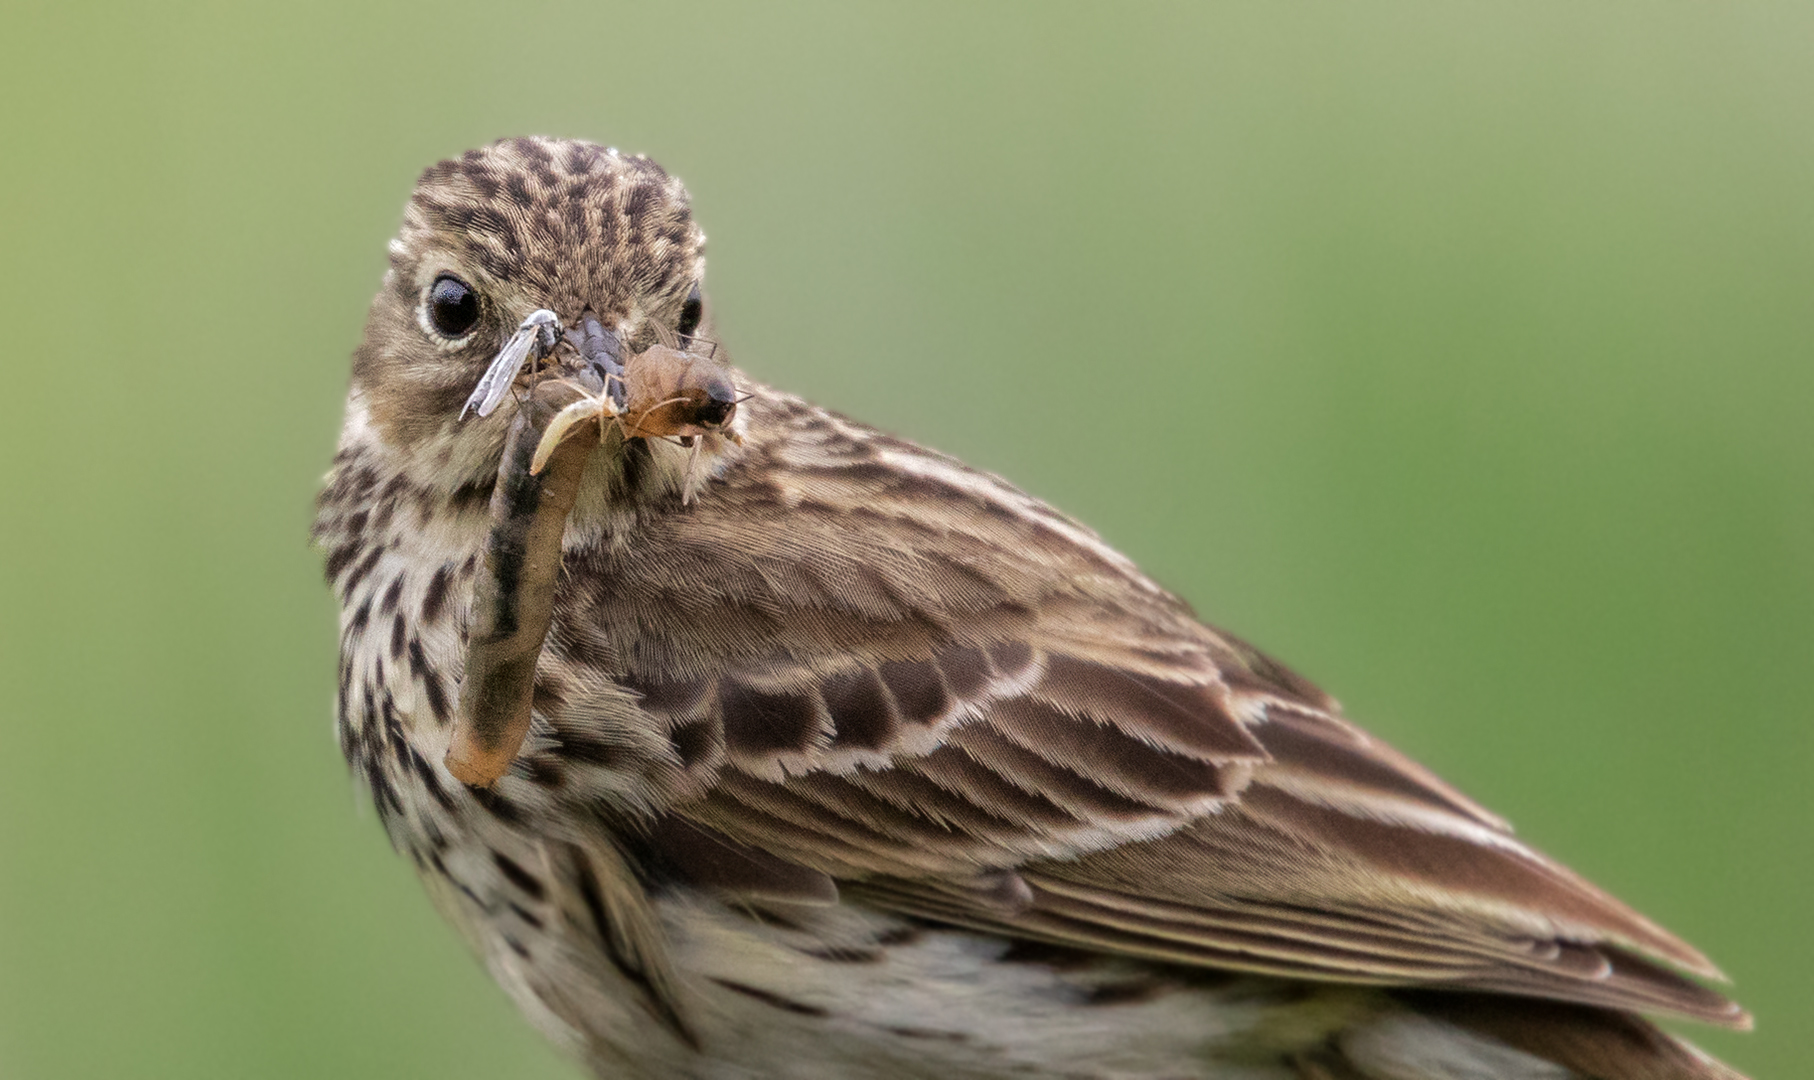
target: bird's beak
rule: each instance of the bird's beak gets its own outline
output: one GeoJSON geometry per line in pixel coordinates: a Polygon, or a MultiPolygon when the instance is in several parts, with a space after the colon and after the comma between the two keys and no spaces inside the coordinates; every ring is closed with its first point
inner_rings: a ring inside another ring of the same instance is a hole
{"type": "Polygon", "coordinates": [[[575,348],[585,365],[579,377],[595,392],[607,392],[620,410],[625,404],[624,372],[621,339],[615,330],[604,327],[589,307],[581,315],[576,326],[566,331],[566,338],[575,348]],[[590,385],[595,378],[599,385],[590,385]]]}

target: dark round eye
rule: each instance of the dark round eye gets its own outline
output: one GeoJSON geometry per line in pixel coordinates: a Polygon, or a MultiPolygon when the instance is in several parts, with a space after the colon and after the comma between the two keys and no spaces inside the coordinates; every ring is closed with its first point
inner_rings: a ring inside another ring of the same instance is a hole
{"type": "Polygon", "coordinates": [[[471,331],[480,316],[478,294],[463,281],[451,275],[442,275],[435,280],[428,293],[427,308],[430,323],[437,332],[449,338],[459,338],[471,331]]]}
{"type": "Polygon", "coordinates": [[[703,313],[703,302],[699,285],[695,283],[682,306],[676,325],[676,332],[682,336],[693,336],[701,321],[703,313]]]}

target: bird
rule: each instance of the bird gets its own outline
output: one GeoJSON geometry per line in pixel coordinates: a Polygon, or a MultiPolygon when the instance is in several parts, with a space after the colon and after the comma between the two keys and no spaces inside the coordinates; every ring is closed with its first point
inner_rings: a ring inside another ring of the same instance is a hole
{"type": "Polygon", "coordinates": [[[1506,822],[1358,726],[1319,687],[1230,633],[1209,626],[1090,529],[999,478],[756,381],[736,367],[704,302],[704,239],[683,185],[651,159],[580,140],[521,136],[468,151],[420,174],[353,359],[343,424],[312,532],[340,607],[336,739],[394,846],[530,1023],[597,1076],[619,1078],[1191,1078],[1295,1080],[1742,1080],[1738,1073],[1652,1022],[1657,1015],[1747,1029],[1750,1016],[1704,981],[1724,979],[1706,956],[1515,836],[1506,822]],[[487,769],[462,766],[463,717],[477,682],[487,590],[513,589],[517,564],[497,562],[513,432],[558,382],[600,422],[569,442],[575,487],[550,529],[544,625],[520,668],[523,724],[487,769]],[[678,436],[619,423],[625,363],[659,348],[706,359],[735,388],[698,432],[678,436]]]}

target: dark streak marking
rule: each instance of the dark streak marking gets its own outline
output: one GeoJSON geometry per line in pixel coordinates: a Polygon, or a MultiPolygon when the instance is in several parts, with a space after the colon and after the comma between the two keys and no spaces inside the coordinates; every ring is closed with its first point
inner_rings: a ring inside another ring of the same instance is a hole
{"type": "Polygon", "coordinates": [[[371,611],[371,597],[367,598],[356,611],[348,626],[349,634],[356,635],[363,632],[369,622],[371,611]]]}
{"type": "Polygon", "coordinates": [[[960,1043],[967,1042],[969,1037],[966,1033],[943,1031],[934,1029],[906,1026],[888,1026],[883,1029],[891,1034],[907,1038],[943,1041],[960,1043]]]}
{"type": "Polygon", "coordinates": [[[883,949],[840,946],[826,946],[818,948],[804,948],[797,950],[802,954],[818,960],[835,963],[857,963],[861,964],[878,963],[885,959],[886,953],[883,949]]]}
{"type": "Polygon", "coordinates": [[[775,993],[735,981],[713,977],[712,981],[728,989],[781,1010],[795,1014],[813,1017],[824,1017],[830,1015],[828,1011],[820,1007],[790,999],[775,993]]]}
{"type": "Polygon", "coordinates": [[[342,572],[358,554],[360,548],[357,541],[350,541],[333,549],[329,554],[325,562],[324,575],[330,585],[334,583],[342,572]]]}
{"type": "Polygon", "coordinates": [[[545,888],[541,881],[531,874],[519,864],[503,853],[494,851],[492,855],[494,861],[507,879],[519,889],[539,901],[545,899],[546,893],[545,888]]]}
{"type": "Polygon", "coordinates": [[[439,619],[445,603],[450,582],[451,564],[443,564],[435,572],[431,578],[426,590],[422,606],[422,619],[425,624],[431,624],[439,619]]]}
{"type": "Polygon", "coordinates": [[[951,691],[960,698],[973,698],[986,688],[991,676],[991,669],[986,655],[979,649],[967,647],[946,649],[938,654],[937,662],[951,691]]]}
{"type": "Polygon", "coordinates": [[[834,745],[843,748],[882,749],[893,740],[899,729],[898,716],[878,675],[872,669],[860,668],[855,671],[829,678],[822,686],[822,694],[831,717],[834,731],[834,745]]]}
{"type": "Polygon", "coordinates": [[[950,709],[952,702],[937,668],[933,663],[924,661],[891,661],[880,664],[878,672],[883,682],[892,694],[905,719],[922,724],[932,724],[950,709]]]}
{"type": "Polygon", "coordinates": [[[357,586],[376,566],[384,554],[384,547],[376,546],[371,549],[369,553],[348,575],[343,585],[342,592],[343,597],[349,598],[357,586]]]}
{"type": "Polygon", "coordinates": [[[438,677],[432,672],[428,672],[423,679],[423,685],[430,709],[438,723],[445,724],[451,719],[451,709],[444,689],[438,677]]]}
{"type": "Polygon", "coordinates": [[[388,614],[396,610],[400,599],[406,576],[400,573],[391,583],[385,592],[379,608],[381,613],[388,614]]]}
{"type": "Polygon", "coordinates": [[[400,799],[378,759],[374,757],[366,760],[366,772],[368,784],[373,794],[374,802],[381,813],[399,817],[403,815],[404,809],[400,799]]]}
{"type": "Polygon", "coordinates": [[[805,751],[811,747],[818,728],[818,719],[812,699],[798,693],[771,693],[737,683],[726,683],[720,691],[724,734],[727,745],[747,753],[762,754],[788,750],[805,751]]]}
{"type": "Polygon", "coordinates": [[[683,767],[691,769],[705,761],[717,744],[716,729],[708,721],[675,727],[670,735],[670,742],[683,767]]]}
{"type": "Polygon", "coordinates": [[[1100,962],[1100,955],[1079,948],[1029,939],[1015,939],[998,958],[998,962],[1037,964],[1058,971],[1071,971],[1084,969],[1100,962]]]}
{"type": "Polygon", "coordinates": [[[1091,988],[1084,998],[1084,1004],[1095,1006],[1110,1006],[1141,1003],[1153,1000],[1174,987],[1166,981],[1158,979],[1147,979],[1105,984],[1091,988]]]}
{"type": "Polygon", "coordinates": [[[468,790],[477,802],[502,823],[513,826],[520,826],[526,823],[520,809],[508,799],[499,794],[492,788],[469,788],[468,790]]]}
{"type": "Polygon", "coordinates": [[[517,760],[527,771],[529,781],[539,786],[552,790],[561,789],[565,784],[566,776],[558,761],[548,755],[539,754],[531,756],[520,756],[517,760]]]}
{"type": "Polygon", "coordinates": [[[611,768],[620,762],[619,749],[605,742],[576,734],[562,733],[560,746],[557,751],[562,758],[576,763],[611,768]]]}
{"type": "Polygon", "coordinates": [[[456,805],[451,796],[441,785],[428,761],[412,749],[410,756],[410,764],[423,786],[434,800],[444,809],[450,812],[454,811],[456,805]]]}

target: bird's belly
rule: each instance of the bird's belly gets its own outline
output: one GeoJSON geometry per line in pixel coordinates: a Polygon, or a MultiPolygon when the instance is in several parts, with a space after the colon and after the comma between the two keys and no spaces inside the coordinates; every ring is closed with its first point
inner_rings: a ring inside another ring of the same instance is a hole
{"type": "MultiPolygon", "coordinates": [[[[591,901],[567,907],[555,891],[537,905],[511,881],[488,873],[505,836],[489,835],[465,858],[458,851],[480,836],[454,840],[423,873],[431,892],[533,1024],[603,1077],[619,1080],[987,1080],[1036,1077],[1115,1080],[1571,1080],[1570,1071],[1403,1009],[1378,990],[1186,969],[1023,943],[875,911],[856,904],[750,907],[685,888],[668,888],[653,896],[645,926],[600,927],[591,901]]],[[[512,847],[515,862],[541,874],[563,863],[559,844],[512,847]]]]}
{"type": "Polygon", "coordinates": [[[1316,990],[1325,1000],[1310,1006],[1303,987],[1274,980],[1191,973],[1063,950],[1018,947],[999,937],[930,925],[852,905],[745,912],[695,893],[679,893],[656,904],[677,965],[697,1001],[701,1077],[924,1078],[1066,1077],[1280,1079],[1297,1076],[1276,1052],[1255,1052],[1267,1041],[1301,1041],[1302,1033],[1277,1030],[1282,1009],[1296,1011],[1298,1028],[1335,1029],[1371,996],[1362,990],[1316,990]]]}

